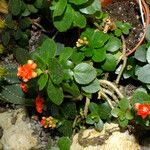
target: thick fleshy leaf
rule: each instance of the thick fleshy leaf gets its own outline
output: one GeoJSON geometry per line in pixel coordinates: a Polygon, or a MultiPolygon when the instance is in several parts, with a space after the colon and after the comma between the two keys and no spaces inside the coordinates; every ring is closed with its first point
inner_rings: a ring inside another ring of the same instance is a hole
{"type": "Polygon", "coordinates": [[[150,81],[150,64],[148,64],[144,66],[139,69],[136,73],[137,77],[138,75],[138,80],[139,80],[144,83],[148,83],[149,85],[150,81]]]}
{"type": "Polygon", "coordinates": [[[80,84],[87,84],[93,81],[96,77],[96,71],[94,67],[86,63],[81,63],[77,65],[74,69],[74,77],[76,82],[80,84]]]}
{"type": "Polygon", "coordinates": [[[69,59],[73,53],[73,49],[70,47],[65,47],[60,53],[59,60],[62,61],[62,60],[65,61],[69,59]]]}
{"type": "Polygon", "coordinates": [[[107,51],[111,52],[115,52],[120,49],[121,45],[121,41],[117,38],[112,36],[109,40],[107,44],[106,43],[105,47],[107,50],[107,51]]]}
{"type": "Polygon", "coordinates": [[[84,8],[80,9],[81,12],[85,14],[93,14],[97,12],[97,11],[101,11],[101,5],[100,0],[94,0],[93,3],[84,8]]]}
{"type": "Polygon", "coordinates": [[[86,17],[85,19],[84,14],[83,16],[80,12],[74,11],[73,14],[74,14],[73,19],[73,26],[76,27],[84,28],[86,25],[86,17]]]}
{"type": "Polygon", "coordinates": [[[103,46],[102,48],[96,49],[93,50],[93,54],[92,58],[94,62],[101,62],[105,60],[106,56],[106,50],[103,46]]]}
{"type": "Polygon", "coordinates": [[[114,71],[116,69],[117,63],[116,58],[111,54],[107,54],[106,57],[106,59],[103,65],[102,64],[102,69],[106,71],[114,71]]]}
{"type": "Polygon", "coordinates": [[[10,5],[9,3],[10,10],[13,15],[18,15],[19,14],[21,10],[21,6],[22,4],[21,0],[10,0],[10,5]]]}
{"type": "Polygon", "coordinates": [[[46,85],[48,80],[48,74],[42,74],[39,79],[38,82],[40,92],[46,85]]]}
{"type": "Polygon", "coordinates": [[[70,150],[71,142],[71,140],[67,137],[61,137],[58,142],[58,147],[59,145],[60,150],[70,150]]]}
{"type": "Polygon", "coordinates": [[[54,17],[54,25],[60,32],[64,32],[68,30],[71,26],[73,21],[73,8],[69,5],[68,4],[66,10],[63,15],[58,17],[54,17]]]}
{"type": "Polygon", "coordinates": [[[48,67],[50,76],[51,79],[54,84],[60,84],[62,82],[63,78],[63,71],[62,67],[59,62],[58,62],[56,58],[51,58],[53,59],[50,59],[48,67]]]}
{"type": "Polygon", "coordinates": [[[150,46],[147,51],[147,53],[146,58],[149,64],[150,64],[150,46]]]}
{"type": "Polygon", "coordinates": [[[95,93],[100,90],[100,85],[98,79],[95,79],[94,81],[89,84],[85,86],[82,86],[82,90],[86,92],[87,93],[95,93]]]}
{"type": "Polygon", "coordinates": [[[55,2],[55,6],[53,6],[54,8],[53,17],[59,16],[62,15],[65,10],[65,9],[67,5],[67,0],[59,0],[56,4],[55,2]]]}
{"type": "Polygon", "coordinates": [[[54,104],[59,105],[63,102],[63,96],[64,98],[63,93],[62,87],[61,89],[60,87],[54,85],[51,81],[52,80],[49,80],[47,88],[47,93],[49,98],[54,104]]]}
{"type": "Polygon", "coordinates": [[[147,51],[145,46],[143,45],[139,47],[138,48],[135,53],[134,57],[138,60],[142,62],[146,62],[146,53],[147,51]]]}

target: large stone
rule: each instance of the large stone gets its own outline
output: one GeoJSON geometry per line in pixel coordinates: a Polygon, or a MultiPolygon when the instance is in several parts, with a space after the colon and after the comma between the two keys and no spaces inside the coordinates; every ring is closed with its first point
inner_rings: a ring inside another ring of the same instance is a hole
{"type": "Polygon", "coordinates": [[[97,131],[93,129],[88,129],[84,131],[81,133],[76,134],[73,138],[73,141],[70,150],[140,150],[140,146],[136,140],[137,139],[133,136],[135,135],[130,135],[128,131],[122,132],[120,132],[120,130],[117,124],[112,124],[114,123],[108,124],[107,122],[104,126],[104,129],[100,132],[97,131]]]}
{"type": "Polygon", "coordinates": [[[33,137],[32,133],[33,131],[31,127],[31,124],[24,121],[22,119],[23,116],[27,114],[26,113],[25,109],[21,108],[20,109],[8,111],[3,113],[0,113],[0,125],[3,129],[3,135],[0,141],[0,142],[3,146],[3,150],[29,150],[32,148],[37,147],[38,143],[38,141],[36,137],[33,137]]]}

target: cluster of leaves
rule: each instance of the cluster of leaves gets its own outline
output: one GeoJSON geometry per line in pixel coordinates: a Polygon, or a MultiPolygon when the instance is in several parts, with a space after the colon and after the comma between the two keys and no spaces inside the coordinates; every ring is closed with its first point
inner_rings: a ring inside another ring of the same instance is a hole
{"type": "Polygon", "coordinates": [[[127,78],[131,77],[137,80],[138,80],[143,83],[144,87],[145,85],[147,89],[149,89],[150,79],[150,74],[149,70],[150,66],[150,39],[149,35],[150,31],[150,25],[147,30],[147,34],[146,37],[147,41],[137,49],[133,57],[128,58],[128,62],[127,63],[126,68],[123,75],[125,79],[126,78],[127,78]]]}
{"type": "Polygon", "coordinates": [[[52,6],[50,8],[52,11],[53,21],[54,25],[60,32],[64,32],[71,28],[72,27],[77,27],[82,28],[86,27],[86,21],[87,15],[91,16],[92,15],[96,13],[96,12],[100,12],[101,8],[100,4],[101,4],[99,0],[90,0],[92,1],[84,0],[80,0],[76,1],[72,0],[58,0],[60,1],[55,0],[52,2],[52,6]]]}
{"type": "MultiPolygon", "coordinates": [[[[124,34],[127,35],[132,27],[130,24],[121,22],[120,21],[116,22],[116,29],[112,32],[105,33],[93,27],[92,25],[88,26],[87,21],[90,17],[99,24],[106,15],[102,13],[100,13],[101,7],[99,0],[54,0],[50,2],[46,0],[36,0],[32,1],[18,0],[10,0],[9,7],[10,12],[7,16],[5,22],[6,25],[3,31],[2,38],[3,45],[9,48],[15,45],[17,46],[13,48],[13,52],[19,64],[26,64],[28,59],[32,59],[37,65],[37,69],[38,77],[27,82],[29,92],[25,94],[21,91],[20,85],[20,81],[17,77],[13,77],[12,74],[17,72],[17,67],[7,66],[5,68],[0,68],[0,76],[5,76],[0,79],[2,89],[0,92],[0,99],[13,103],[18,104],[32,105],[34,103],[34,99],[39,93],[45,100],[46,109],[50,115],[59,120],[57,128],[62,135],[70,137],[72,133],[72,124],[78,115],[80,119],[77,123],[79,127],[93,125],[97,130],[101,130],[105,121],[111,121],[112,117],[116,117],[121,127],[127,126],[129,122],[135,119],[136,123],[141,123],[146,126],[150,126],[148,120],[141,121],[138,116],[135,115],[135,111],[132,109],[135,103],[149,103],[149,97],[147,94],[138,92],[133,95],[131,103],[126,98],[122,99],[112,111],[108,103],[103,101],[99,102],[95,102],[93,96],[96,93],[101,89],[99,80],[105,72],[114,72],[117,66],[117,61],[120,56],[120,50],[122,47],[120,36],[124,34]],[[32,15],[40,14],[41,12],[45,14],[42,10],[46,10],[49,14],[47,17],[52,20],[54,27],[60,32],[64,32],[74,27],[77,27],[83,31],[80,34],[80,41],[86,39],[87,43],[85,44],[81,42],[79,46],[73,47],[68,47],[61,43],[57,43],[51,38],[45,37],[39,47],[31,52],[27,51],[29,38],[30,38],[30,28],[33,23],[32,15]],[[88,107],[89,111],[87,116],[81,115],[85,106],[83,106],[85,96],[92,100],[88,107]],[[142,100],[138,98],[142,96],[142,100]]],[[[124,77],[127,78],[132,77],[136,78],[147,85],[149,88],[150,80],[149,76],[150,60],[150,44],[149,43],[141,46],[137,51],[134,56],[128,59],[128,63],[124,72],[124,77]]],[[[64,150],[66,145],[69,148],[70,142],[69,138],[64,137],[58,141],[59,147],[64,150]]],[[[147,40],[150,42],[150,38],[148,33],[147,40]]]]}

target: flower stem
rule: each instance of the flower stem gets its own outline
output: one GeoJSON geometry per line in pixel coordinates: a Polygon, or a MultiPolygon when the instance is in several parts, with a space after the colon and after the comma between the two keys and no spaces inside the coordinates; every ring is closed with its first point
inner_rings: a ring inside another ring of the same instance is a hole
{"type": "Polygon", "coordinates": [[[123,36],[121,36],[121,37],[123,44],[123,48],[121,60],[122,58],[123,62],[123,63],[119,73],[116,80],[116,84],[119,84],[119,82],[121,78],[123,72],[126,66],[127,60],[126,51],[126,47],[125,40],[123,36]]]}

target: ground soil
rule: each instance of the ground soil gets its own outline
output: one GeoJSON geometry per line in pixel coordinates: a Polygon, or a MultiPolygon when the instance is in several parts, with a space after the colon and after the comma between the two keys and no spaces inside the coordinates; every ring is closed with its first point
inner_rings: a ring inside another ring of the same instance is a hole
{"type": "Polygon", "coordinates": [[[108,5],[104,8],[103,7],[103,11],[109,14],[111,19],[113,19],[113,21],[121,21],[130,23],[132,26],[132,30],[131,28],[130,32],[128,36],[125,36],[127,48],[127,50],[131,50],[136,46],[138,42],[141,38],[143,34],[143,27],[141,19],[140,14],[139,8],[137,3],[133,1],[125,0],[113,0],[113,3],[112,3],[108,5]]]}

